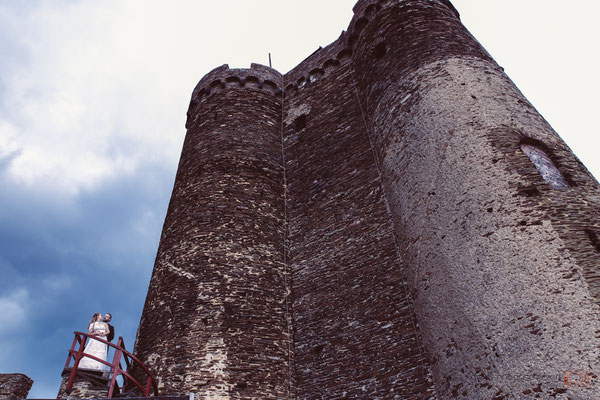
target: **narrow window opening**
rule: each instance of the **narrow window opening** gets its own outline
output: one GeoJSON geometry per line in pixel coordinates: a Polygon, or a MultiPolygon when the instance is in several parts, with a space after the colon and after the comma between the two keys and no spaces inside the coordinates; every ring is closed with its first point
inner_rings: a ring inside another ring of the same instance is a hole
{"type": "Polygon", "coordinates": [[[387,47],[385,43],[383,42],[379,42],[374,48],[374,56],[376,59],[380,59],[384,57],[384,56],[387,52],[387,47]]]}
{"type": "Polygon", "coordinates": [[[356,22],[354,29],[355,29],[355,33],[358,34],[366,27],[369,21],[367,18],[363,17],[356,22]]]}
{"type": "Polygon", "coordinates": [[[321,345],[316,346],[313,348],[313,352],[316,354],[320,354],[323,350],[325,346],[325,344],[321,344],[321,345]]]}
{"type": "Polygon", "coordinates": [[[285,88],[285,94],[286,96],[291,95],[295,95],[297,91],[297,89],[296,85],[290,84],[285,88]]]}
{"type": "Polygon", "coordinates": [[[305,128],[306,126],[306,114],[303,114],[299,116],[294,120],[294,128],[295,132],[297,132],[305,128]]]}
{"type": "Polygon", "coordinates": [[[534,186],[527,186],[525,187],[519,187],[517,190],[519,195],[529,197],[539,196],[541,194],[538,189],[534,186]]]}
{"type": "Polygon", "coordinates": [[[351,49],[352,48],[358,38],[358,35],[355,33],[351,33],[348,39],[348,45],[351,49]]]}
{"type": "Polygon", "coordinates": [[[591,243],[596,250],[596,251],[600,252],[600,241],[598,236],[596,232],[590,229],[585,229],[585,233],[586,233],[591,243]]]}
{"type": "Polygon", "coordinates": [[[527,155],[538,171],[546,183],[547,183],[554,189],[562,189],[567,188],[570,186],[564,176],[559,170],[545,150],[540,145],[531,143],[522,143],[520,146],[521,150],[527,155]]]}
{"type": "Polygon", "coordinates": [[[378,10],[378,6],[375,4],[371,4],[366,8],[365,13],[366,16],[369,17],[373,16],[378,10]]]}

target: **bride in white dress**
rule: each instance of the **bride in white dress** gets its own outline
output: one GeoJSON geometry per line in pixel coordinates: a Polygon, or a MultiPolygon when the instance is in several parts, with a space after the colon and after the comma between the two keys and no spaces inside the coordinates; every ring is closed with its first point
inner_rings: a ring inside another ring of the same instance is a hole
{"type": "MultiPolygon", "coordinates": [[[[102,315],[99,313],[95,313],[92,318],[88,327],[88,332],[92,335],[94,335],[106,340],[106,336],[108,335],[109,329],[106,323],[102,322],[102,315]]],[[[90,337],[84,349],[84,353],[94,356],[102,360],[106,360],[107,354],[107,345],[90,337]]],[[[79,368],[106,371],[109,369],[107,365],[101,363],[88,357],[83,357],[79,364],[79,368]]]]}

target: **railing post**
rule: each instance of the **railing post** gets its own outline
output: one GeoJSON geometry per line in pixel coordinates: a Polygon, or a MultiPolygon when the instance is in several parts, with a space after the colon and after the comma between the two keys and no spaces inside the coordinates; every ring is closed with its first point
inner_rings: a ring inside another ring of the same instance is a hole
{"type": "Polygon", "coordinates": [[[144,393],[146,397],[149,397],[152,381],[152,377],[149,375],[148,374],[147,381],[145,391],[144,393]]]}
{"type": "Polygon", "coordinates": [[[111,367],[111,371],[112,375],[109,388],[108,398],[112,398],[116,381],[117,376],[120,370],[120,361],[122,354],[121,343],[122,345],[122,339],[120,338],[115,348],[115,352],[112,363],[111,367]]]}
{"type": "MultiPolygon", "coordinates": [[[[74,364],[67,383],[65,390],[67,393],[71,391],[76,375],[78,366],[85,348],[85,344],[88,338],[84,336],[79,342],[80,346],[75,356],[74,364]]],[[[78,334],[76,334],[76,338],[80,338],[78,334]]]]}
{"type": "MultiPolygon", "coordinates": [[[[120,372],[123,377],[123,384],[122,386],[123,390],[126,386],[127,387],[128,382],[128,378],[126,374],[123,373],[123,371],[124,371],[122,366],[120,362],[119,364],[119,368],[120,372]]],[[[127,355],[123,354],[123,357],[126,358],[126,356],[127,355]]]]}
{"type": "Polygon", "coordinates": [[[72,345],[68,353],[68,357],[66,363],[65,362],[65,367],[66,369],[69,365],[70,361],[73,356],[72,353],[74,352],[75,346],[77,342],[78,337],[79,336],[75,335],[72,345]]]}

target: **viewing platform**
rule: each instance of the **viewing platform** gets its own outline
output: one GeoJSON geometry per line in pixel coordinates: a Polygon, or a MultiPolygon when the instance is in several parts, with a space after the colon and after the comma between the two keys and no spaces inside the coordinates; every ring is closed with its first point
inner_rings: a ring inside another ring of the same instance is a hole
{"type": "MultiPolygon", "coordinates": [[[[61,399],[74,398],[111,398],[115,397],[140,398],[152,397],[154,399],[160,399],[157,383],[150,371],[141,361],[126,349],[123,338],[119,337],[118,342],[114,344],[91,334],[75,331],[72,345],[68,352],[68,356],[62,375],[63,379],[57,397],[61,399]],[[111,362],[99,358],[89,354],[85,353],[85,345],[89,338],[100,342],[115,350],[111,362]],[[79,368],[80,362],[85,356],[104,365],[104,369],[97,369],[79,368]],[[121,385],[118,380],[119,376],[122,381],[121,385]]],[[[169,399],[177,400],[181,397],[169,397],[169,399]]],[[[185,400],[189,396],[184,396],[180,398],[185,400]]]]}

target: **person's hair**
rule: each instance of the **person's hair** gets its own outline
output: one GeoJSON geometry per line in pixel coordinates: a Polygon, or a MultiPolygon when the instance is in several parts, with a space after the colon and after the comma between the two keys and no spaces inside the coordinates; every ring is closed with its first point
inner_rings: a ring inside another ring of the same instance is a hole
{"type": "Polygon", "coordinates": [[[110,316],[110,317],[112,321],[112,314],[110,313],[105,313],[110,316]]]}
{"type": "Polygon", "coordinates": [[[97,317],[101,315],[100,313],[94,313],[90,322],[89,325],[94,324],[92,323],[96,322],[97,317]]]}

